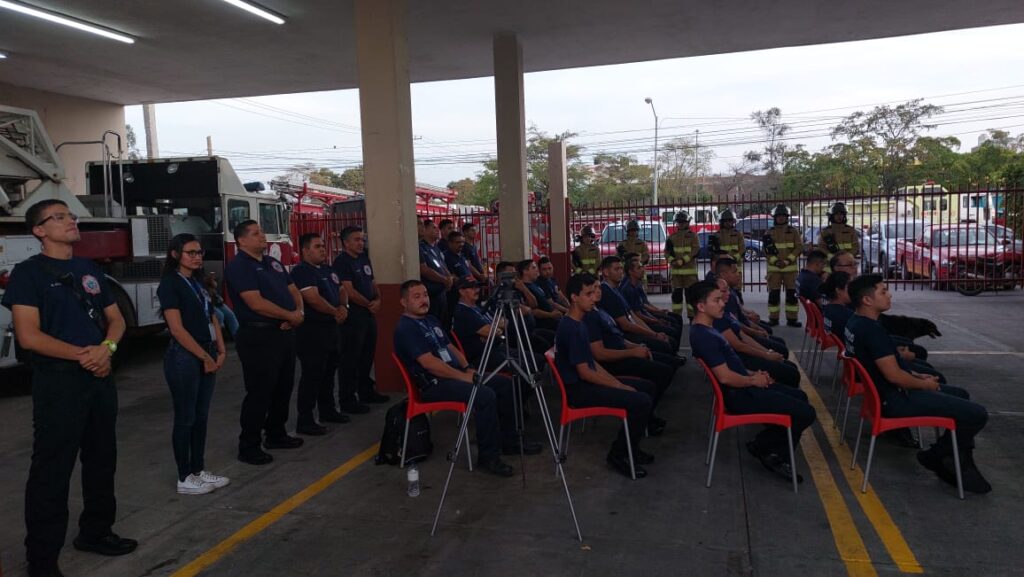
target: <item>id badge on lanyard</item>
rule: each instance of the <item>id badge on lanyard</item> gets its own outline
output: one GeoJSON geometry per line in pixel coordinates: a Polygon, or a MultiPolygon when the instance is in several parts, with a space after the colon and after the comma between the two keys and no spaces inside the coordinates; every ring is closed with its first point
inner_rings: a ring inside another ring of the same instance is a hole
{"type": "MultiPolygon", "coordinates": [[[[178,274],[192,290],[193,293],[199,301],[204,315],[209,318],[211,312],[207,296],[194,280],[186,277],[179,272],[178,274]]],[[[211,340],[212,341],[216,341],[216,335],[214,326],[212,320],[208,322],[208,328],[211,340]]]]}
{"type": "Polygon", "coordinates": [[[417,321],[417,323],[423,331],[425,336],[429,339],[434,346],[439,357],[446,363],[452,363],[453,358],[450,352],[446,346],[445,347],[435,333],[433,328],[428,323],[421,321],[417,321]]]}

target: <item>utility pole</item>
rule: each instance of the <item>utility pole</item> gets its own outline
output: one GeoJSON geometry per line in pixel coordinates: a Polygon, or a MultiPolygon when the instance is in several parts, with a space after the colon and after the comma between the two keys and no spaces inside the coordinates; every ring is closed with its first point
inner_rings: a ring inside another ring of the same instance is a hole
{"type": "Polygon", "coordinates": [[[159,157],[159,149],[158,142],[156,121],[155,104],[143,104],[143,114],[145,138],[147,154],[147,158],[151,159],[159,157]]]}
{"type": "Polygon", "coordinates": [[[653,103],[653,99],[649,97],[645,98],[645,103],[650,105],[654,118],[655,123],[654,126],[654,163],[653,186],[653,204],[658,205],[658,117],[653,103]]]}
{"type": "Polygon", "coordinates": [[[208,156],[212,157],[214,155],[213,153],[212,136],[208,135],[206,138],[207,150],[208,156]]]}

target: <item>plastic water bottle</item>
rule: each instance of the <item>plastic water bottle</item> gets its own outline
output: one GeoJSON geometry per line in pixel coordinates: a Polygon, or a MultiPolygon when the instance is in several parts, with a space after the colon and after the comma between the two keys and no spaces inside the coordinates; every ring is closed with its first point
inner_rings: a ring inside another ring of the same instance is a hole
{"type": "Polygon", "coordinates": [[[415,464],[411,464],[407,470],[407,474],[408,486],[407,493],[409,497],[418,497],[420,493],[419,472],[415,464]]]}

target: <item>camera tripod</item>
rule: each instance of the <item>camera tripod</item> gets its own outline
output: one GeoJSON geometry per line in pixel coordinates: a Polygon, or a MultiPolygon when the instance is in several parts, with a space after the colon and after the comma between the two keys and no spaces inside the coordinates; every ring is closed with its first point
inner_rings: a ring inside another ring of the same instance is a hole
{"type": "Polygon", "coordinates": [[[505,368],[512,372],[514,413],[520,452],[520,468],[525,488],[525,461],[523,453],[525,431],[521,393],[523,384],[528,385],[533,391],[538,404],[542,423],[546,433],[559,478],[563,485],[578,539],[583,541],[570,492],[562,466],[563,461],[544,393],[538,379],[540,371],[530,343],[524,317],[515,298],[515,290],[510,283],[503,283],[499,289],[498,306],[493,318],[472,388],[461,423],[455,446],[447,455],[449,469],[431,530],[431,536],[435,534],[457,460],[461,451],[463,440],[468,438],[466,431],[479,387],[483,385],[505,368]],[[487,372],[487,365],[497,345],[503,348],[504,358],[493,370],[487,372]],[[503,325],[508,325],[507,338],[499,338],[503,325]],[[511,343],[514,335],[517,347],[513,349],[511,343]]]}

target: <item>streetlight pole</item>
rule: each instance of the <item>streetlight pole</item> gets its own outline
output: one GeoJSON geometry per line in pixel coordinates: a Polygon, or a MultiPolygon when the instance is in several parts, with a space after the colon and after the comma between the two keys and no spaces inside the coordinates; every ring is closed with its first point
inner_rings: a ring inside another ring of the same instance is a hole
{"type": "Polygon", "coordinates": [[[655,122],[654,127],[654,163],[653,186],[653,204],[658,205],[658,160],[657,156],[658,152],[658,117],[651,97],[645,98],[645,103],[649,104],[653,113],[655,122]]]}

